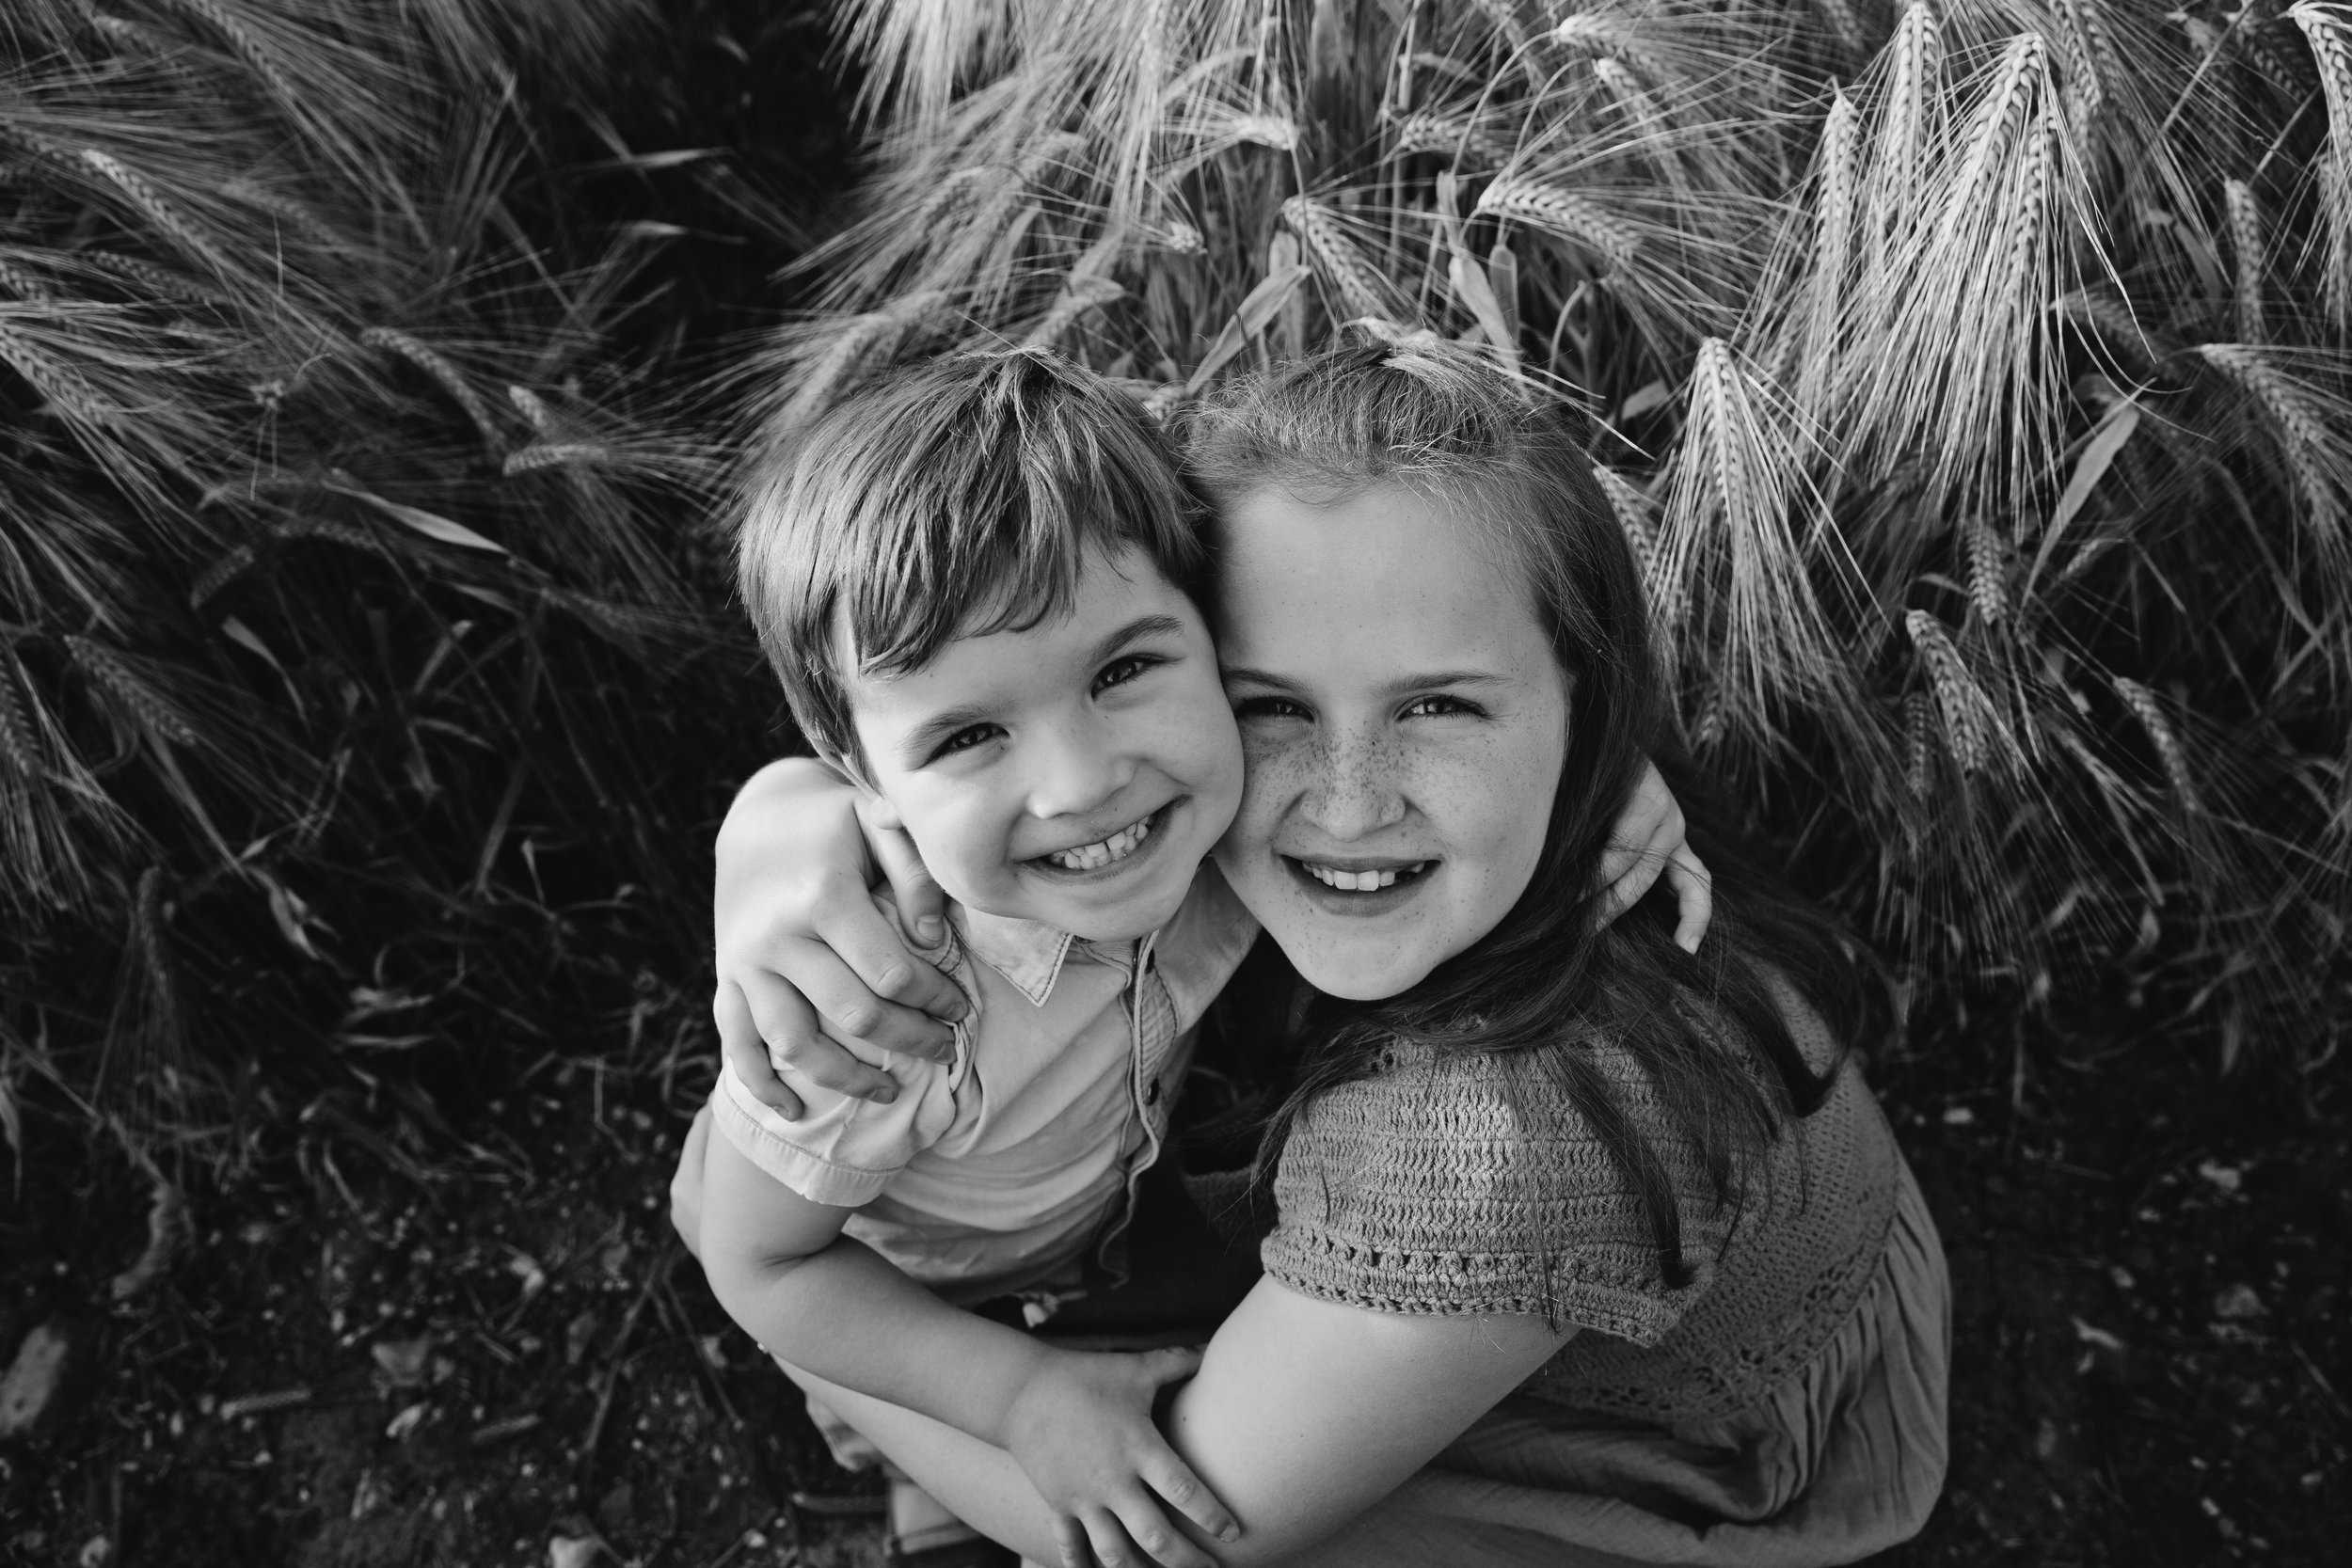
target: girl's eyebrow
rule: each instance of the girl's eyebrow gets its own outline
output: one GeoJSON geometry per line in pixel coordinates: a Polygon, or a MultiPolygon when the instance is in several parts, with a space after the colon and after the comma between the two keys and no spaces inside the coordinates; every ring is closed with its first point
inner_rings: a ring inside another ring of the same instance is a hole
{"type": "Polygon", "coordinates": [[[1383,689],[1383,695],[1395,696],[1413,691],[1422,691],[1454,687],[1493,687],[1508,684],[1507,677],[1494,673],[1472,670],[1459,670],[1412,675],[1389,683],[1383,689]]]}
{"type": "Polygon", "coordinates": [[[1287,692],[1295,692],[1301,689],[1299,683],[1258,669],[1241,666],[1224,666],[1220,672],[1222,679],[1229,683],[1244,683],[1287,692]]]}

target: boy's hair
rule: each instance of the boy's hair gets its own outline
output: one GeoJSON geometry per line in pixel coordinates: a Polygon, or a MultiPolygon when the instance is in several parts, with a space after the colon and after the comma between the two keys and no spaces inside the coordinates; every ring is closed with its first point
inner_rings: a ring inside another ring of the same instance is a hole
{"type": "Polygon", "coordinates": [[[1195,594],[1205,562],[1197,505],[1159,432],[1138,405],[1104,379],[1042,350],[954,353],[896,372],[847,398],[761,456],[748,476],[737,554],[739,592],[803,736],[829,759],[858,754],[845,676],[850,670],[882,676],[921,669],[956,638],[1030,628],[1068,609],[1089,553],[1110,557],[1132,548],[1184,592],[1195,594]]]}

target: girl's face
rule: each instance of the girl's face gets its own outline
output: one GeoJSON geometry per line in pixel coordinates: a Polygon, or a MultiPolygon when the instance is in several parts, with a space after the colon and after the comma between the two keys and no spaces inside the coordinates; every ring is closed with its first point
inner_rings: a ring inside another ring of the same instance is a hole
{"type": "Polygon", "coordinates": [[[1224,511],[1215,601],[1219,658],[1243,739],[1247,774],[1241,810],[1215,854],[1228,879],[1310,983],[1328,994],[1369,1001],[1400,993],[1491,930],[1520,896],[1538,863],[1565,750],[1569,684],[1534,616],[1529,586],[1480,522],[1441,499],[1387,483],[1325,505],[1268,485],[1247,493],[1224,511]]]}

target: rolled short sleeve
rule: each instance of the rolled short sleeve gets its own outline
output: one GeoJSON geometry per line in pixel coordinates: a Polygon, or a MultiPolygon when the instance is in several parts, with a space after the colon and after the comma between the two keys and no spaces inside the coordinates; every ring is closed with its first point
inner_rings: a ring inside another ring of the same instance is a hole
{"type": "MultiPolygon", "coordinates": [[[[1529,1314],[1650,1345],[1665,1335],[1710,1283],[1731,1217],[1687,1197],[1693,1185],[1672,1140],[1653,1132],[1682,1194],[1683,1253],[1692,1276],[1679,1288],[1667,1285],[1649,1220],[1630,1180],[1615,1164],[1588,1122],[1547,1077],[1478,1057],[1396,1053],[1379,1074],[1321,1094],[1292,1129],[1273,1180],[1279,1221],[1261,1250],[1266,1275],[1308,1295],[1380,1311],[1447,1315],[1529,1314]]],[[[1627,1062],[1607,1062],[1602,1069],[1635,1127],[1665,1126],[1645,1079],[1627,1062]]]]}
{"type": "Polygon", "coordinates": [[[914,1155],[943,1138],[955,1120],[954,1065],[852,1046],[854,1053],[889,1072],[901,1086],[897,1100],[882,1105],[814,1086],[800,1091],[808,1110],[802,1119],[790,1122],[755,1098],[732,1067],[723,1065],[710,1100],[715,1126],[739,1152],[771,1177],[811,1202],[854,1208],[871,1201],[914,1155]]]}

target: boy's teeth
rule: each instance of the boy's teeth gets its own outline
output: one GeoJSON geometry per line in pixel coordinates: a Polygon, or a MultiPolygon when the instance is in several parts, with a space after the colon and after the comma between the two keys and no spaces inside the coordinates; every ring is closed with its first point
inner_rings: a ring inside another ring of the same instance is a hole
{"type": "Polygon", "coordinates": [[[1134,852],[1148,836],[1151,830],[1151,817],[1146,817],[1097,843],[1051,853],[1046,859],[1059,868],[1080,871],[1092,870],[1125,858],[1134,852]]]}
{"type": "Polygon", "coordinates": [[[1417,863],[1402,868],[1372,869],[1354,872],[1301,862],[1310,874],[1325,885],[1339,891],[1355,892],[1370,892],[1393,886],[1401,875],[1414,875],[1422,871],[1427,863],[1417,863]]]}

